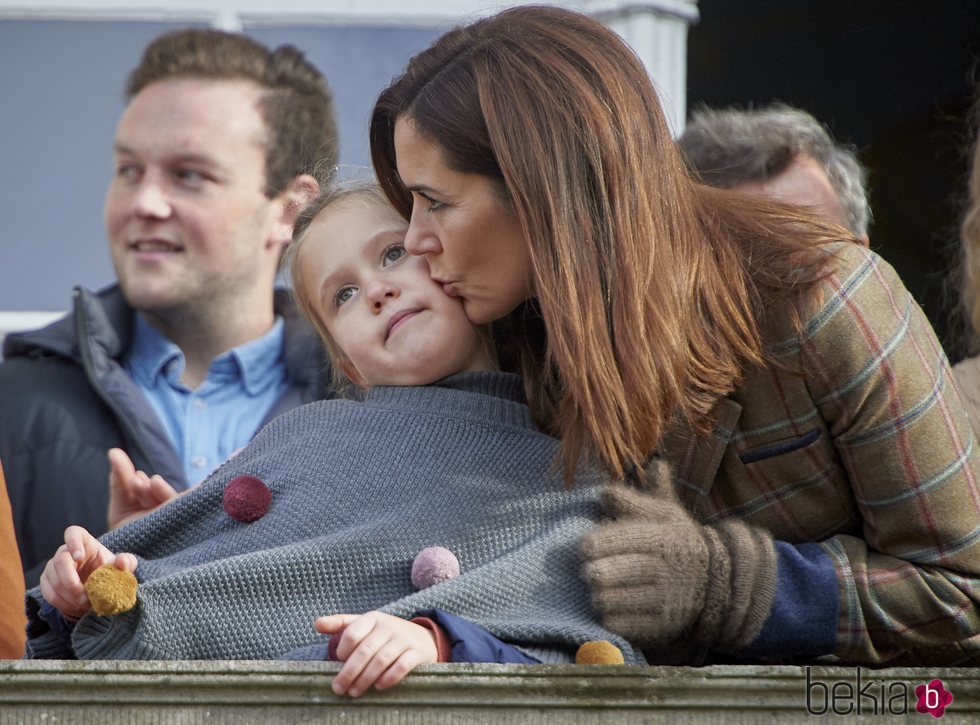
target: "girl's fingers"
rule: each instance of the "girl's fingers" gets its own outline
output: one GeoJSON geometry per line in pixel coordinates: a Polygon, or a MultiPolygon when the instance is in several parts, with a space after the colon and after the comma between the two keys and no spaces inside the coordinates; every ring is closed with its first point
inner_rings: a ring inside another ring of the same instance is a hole
{"type": "Polygon", "coordinates": [[[177,492],[160,474],[156,474],[149,479],[149,502],[153,505],[159,505],[169,501],[178,496],[177,492]]]}
{"type": "Polygon", "coordinates": [[[360,673],[348,688],[348,694],[352,697],[357,697],[370,688],[405,652],[405,642],[390,639],[381,645],[370,657],[365,660],[364,665],[360,673]]]}
{"type": "Polygon", "coordinates": [[[360,615],[335,614],[320,617],[315,620],[314,625],[317,632],[324,634],[334,634],[343,630],[360,615]]]}
{"type": "Polygon", "coordinates": [[[356,682],[375,655],[387,642],[389,638],[387,632],[381,631],[371,633],[365,636],[357,637],[358,633],[355,629],[361,621],[357,621],[348,626],[342,635],[337,650],[337,657],[345,663],[334,679],[332,687],[335,693],[340,694],[350,691],[352,684],[356,682]],[[351,644],[352,639],[355,643],[351,644]]]}
{"type": "Polygon", "coordinates": [[[377,679],[374,684],[375,690],[384,690],[400,682],[412,670],[419,665],[426,662],[419,652],[413,649],[410,649],[403,652],[377,679]]]}
{"type": "Polygon", "coordinates": [[[120,553],[115,555],[115,558],[113,564],[119,569],[132,573],[136,570],[138,562],[137,558],[132,553],[120,553]]]}
{"type": "Polygon", "coordinates": [[[64,539],[66,549],[71,559],[78,561],[84,560],[85,555],[85,536],[88,532],[80,526],[70,526],[65,530],[64,539]]]}

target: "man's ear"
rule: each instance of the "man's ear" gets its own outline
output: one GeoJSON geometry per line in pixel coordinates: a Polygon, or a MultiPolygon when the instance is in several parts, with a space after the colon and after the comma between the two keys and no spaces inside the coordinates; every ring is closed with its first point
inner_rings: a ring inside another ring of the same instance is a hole
{"type": "Polygon", "coordinates": [[[292,238],[293,226],[300,212],[319,194],[320,186],[314,177],[308,174],[301,174],[291,180],[284,191],[280,195],[280,201],[282,205],[276,231],[270,241],[275,244],[284,246],[288,245],[292,238]]]}

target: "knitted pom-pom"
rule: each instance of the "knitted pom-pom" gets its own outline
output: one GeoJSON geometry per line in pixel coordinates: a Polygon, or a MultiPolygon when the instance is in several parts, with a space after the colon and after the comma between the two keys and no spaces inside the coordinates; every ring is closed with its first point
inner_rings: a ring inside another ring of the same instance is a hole
{"type": "Polygon", "coordinates": [[[456,556],[448,549],[436,546],[424,549],[417,555],[413,563],[411,573],[411,580],[414,586],[420,590],[456,577],[460,575],[460,565],[456,556]]]}
{"type": "Polygon", "coordinates": [[[119,569],[110,563],[95,570],[83,585],[93,610],[98,616],[111,616],[127,611],[135,606],[138,583],[136,577],[130,572],[119,569]]]}
{"type": "Polygon", "coordinates": [[[256,477],[244,475],[232,479],[225,487],[222,504],[225,512],[232,518],[243,523],[250,523],[260,518],[266,514],[271,504],[272,495],[265,483],[256,477]]]}
{"type": "Polygon", "coordinates": [[[599,640],[586,642],[579,647],[576,654],[576,664],[613,664],[615,665],[624,664],[624,657],[620,649],[611,643],[605,640],[599,640]]]}

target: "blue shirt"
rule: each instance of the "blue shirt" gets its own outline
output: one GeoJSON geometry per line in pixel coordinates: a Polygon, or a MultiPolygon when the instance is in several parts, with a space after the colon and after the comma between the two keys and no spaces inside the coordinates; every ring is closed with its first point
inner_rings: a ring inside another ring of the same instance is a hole
{"type": "Polygon", "coordinates": [[[185,366],[185,356],[177,346],[154,328],[137,312],[132,340],[123,360],[124,367],[144,394],[166,429],[182,464],[190,487],[200,483],[209,473],[252,439],[271,408],[289,386],[283,355],[284,322],[278,316],[273,326],[265,335],[228,351],[211,361],[205,380],[194,391],[180,382],[185,366]]]}

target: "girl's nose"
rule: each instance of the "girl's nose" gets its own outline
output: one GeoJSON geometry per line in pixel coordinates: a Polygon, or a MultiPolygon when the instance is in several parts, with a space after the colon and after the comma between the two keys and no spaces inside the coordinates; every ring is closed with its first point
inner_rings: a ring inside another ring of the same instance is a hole
{"type": "Polygon", "coordinates": [[[380,312],[387,301],[400,297],[400,292],[397,286],[386,280],[375,280],[368,285],[367,292],[369,300],[375,313],[380,312]]]}

